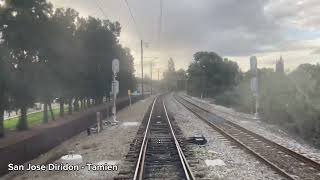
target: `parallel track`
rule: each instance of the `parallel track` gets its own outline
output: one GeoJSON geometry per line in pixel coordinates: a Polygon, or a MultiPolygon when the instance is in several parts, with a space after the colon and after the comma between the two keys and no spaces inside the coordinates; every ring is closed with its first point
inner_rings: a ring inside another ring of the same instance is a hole
{"type": "Polygon", "coordinates": [[[283,176],[289,179],[320,180],[320,164],[306,157],[265,138],[246,129],[215,114],[199,106],[183,97],[179,96],[175,96],[175,99],[194,114],[210,126],[219,132],[226,137],[245,149],[260,160],[264,162],[283,176]]]}

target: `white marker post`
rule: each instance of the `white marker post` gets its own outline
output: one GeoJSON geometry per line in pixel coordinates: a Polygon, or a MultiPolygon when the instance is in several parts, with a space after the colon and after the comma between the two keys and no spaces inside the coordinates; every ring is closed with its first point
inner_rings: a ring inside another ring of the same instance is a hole
{"type": "Polygon", "coordinates": [[[101,117],[101,113],[100,112],[96,112],[97,126],[97,132],[100,133],[103,127],[102,128],[101,117]]]}
{"type": "Polygon", "coordinates": [[[112,84],[113,101],[113,107],[112,112],[113,116],[113,120],[115,123],[120,122],[116,120],[116,101],[117,95],[119,91],[119,81],[116,80],[117,74],[119,71],[119,61],[118,59],[114,59],[112,62],[113,79],[112,84]]]}
{"type": "Polygon", "coordinates": [[[128,89],[128,93],[130,106],[130,112],[131,110],[131,91],[132,90],[128,89]]]}
{"type": "Polygon", "coordinates": [[[252,76],[251,83],[251,89],[255,98],[255,112],[254,117],[255,119],[259,119],[259,112],[258,114],[259,106],[259,97],[258,88],[257,67],[257,58],[254,56],[253,55],[250,59],[250,68],[252,76]]]}

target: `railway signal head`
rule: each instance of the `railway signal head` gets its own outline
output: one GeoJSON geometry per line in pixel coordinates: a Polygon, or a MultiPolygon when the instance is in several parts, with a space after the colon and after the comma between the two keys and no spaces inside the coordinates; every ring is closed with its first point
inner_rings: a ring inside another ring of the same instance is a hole
{"type": "Polygon", "coordinates": [[[114,59],[112,62],[112,70],[114,74],[117,74],[119,71],[119,66],[120,64],[118,59],[114,59]]]}

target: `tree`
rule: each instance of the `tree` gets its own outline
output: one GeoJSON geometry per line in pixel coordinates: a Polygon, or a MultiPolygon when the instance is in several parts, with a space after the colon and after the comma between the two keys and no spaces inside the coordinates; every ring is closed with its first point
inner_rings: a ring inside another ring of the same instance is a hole
{"type": "Polygon", "coordinates": [[[185,70],[181,69],[180,69],[177,71],[176,72],[177,86],[178,90],[185,90],[186,86],[186,84],[187,76],[185,70]]]}
{"type": "Polygon", "coordinates": [[[1,45],[0,46],[0,138],[4,136],[4,123],[3,125],[4,119],[4,111],[8,109],[9,109],[9,100],[10,84],[11,80],[10,63],[9,65],[10,59],[9,61],[10,56],[8,51],[7,48],[6,48],[1,45]]]}
{"type": "Polygon", "coordinates": [[[117,48],[116,55],[116,57],[118,57],[120,61],[120,71],[118,77],[119,75],[120,86],[120,90],[119,94],[122,95],[127,95],[127,89],[134,90],[136,86],[136,83],[134,77],[134,67],[133,62],[134,64],[134,59],[130,52],[130,49],[128,48],[124,48],[119,45],[117,48]]]}
{"type": "Polygon", "coordinates": [[[34,102],[33,85],[35,74],[35,64],[39,62],[38,55],[39,51],[39,47],[41,40],[36,37],[41,31],[41,24],[48,19],[48,16],[51,11],[51,5],[44,0],[33,0],[27,1],[15,0],[11,0],[6,2],[6,5],[1,16],[1,30],[3,37],[3,43],[11,50],[10,55],[12,56],[13,62],[11,62],[15,65],[14,74],[14,84],[13,95],[16,102],[16,106],[21,109],[21,116],[17,128],[20,130],[24,130],[28,128],[27,119],[27,110],[34,102]]]}
{"type": "Polygon", "coordinates": [[[170,58],[168,62],[168,72],[175,72],[175,64],[172,58],[170,58]]]}
{"type": "MultiPolygon", "coordinates": [[[[317,75],[320,71],[316,71],[319,67],[317,65],[303,64],[287,75],[282,73],[278,73],[271,69],[263,68],[258,70],[259,90],[260,117],[265,121],[270,123],[277,124],[284,128],[290,132],[300,136],[310,142],[319,145],[320,135],[319,110],[317,106],[318,99],[318,95],[316,95],[317,75]]],[[[253,103],[253,99],[250,87],[250,83],[251,75],[249,71],[242,74],[241,82],[231,91],[229,91],[218,97],[215,102],[221,104],[221,99],[227,99],[231,96],[231,101],[230,105],[234,108],[248,112],[252,112],[253,103]]]]}
{"type": "Polygon", "coordinates": [[[213,52],[198,52],[194,54],[194,62],[189,66],[188,73],[189,81],[189,85],[191,85],[192,91],[199,93],[202,95],[210,95],[214,96],[225,91],[226,90],[234,87],[237,83],[240,76],[240,71],[238,65],[234,62],[227,59],[222,59],[220,56],[213,52]]]}
{"type": "Polygon", "coordinates": [[[89,17],[87,20],[83,19],[79,22],[79,27],[76,33],[76,37],[81,44],[82,55],[84,56],[82,64],[84,69],[82,75],[85,81],[85,86],[82,87],[85,88],[86,86],[86,92],[79,92],[78,96],[79,95],[88,95],[95,100],[96,103],[102,103],[102,98],[110,88],[112,76],[112,72],[111,68],[112,60],[117,57],[117,50],[119,49],[118,42],[117,38],[120,33],[121,28],[119,23],[113,23],[107,20],[102,21],[93,17],[89,17]]]}
{"type": "Polygon", "coordinates": [[[164,79],[167,89],[168,90],[173,91],[171,90],[176,90],[177,88],[177,80],[175,68],[175,64],[172,58],[171,57],[168,61],[168,70],[165,72],[163,74],[164,79]]]}
{"type": "Polygon", "coordinates": [[[187,92],[195,96],[203,94],[202,93],[202,87],[204,86],[202,82],[203,78],[203,73],[201,70],[200,64],[198,63],[191,63],[188,68],[187,73],[188,71],[188,87],[187,92]]]}
{"type": "Polygon", "coordinates": [[[72,86],[69,86],[71,82],[76,82],[77,77],[73,77],[73,73],[78,69],[77,60],[78,62],[81,56],[79,54],[80,50],[74,36],[76,29],[76,21],[79,13],[72,9],[57,8],[54,12],[49,21],[47,21],[42,30],[43,39],[41,49],[41,63],[43,70],[40,77],[39,82],[43,82],[38,86],[40,94],[38,96],[43,103],[45,108],[44,113],[44,122],[48,121],[47,109],[48,104],[51,112],[51,116],[53,117],[51,103],[54,98],[59,98],[60,108],[60,116],[64,116],[64,107],[65,99],[72,97],[72,86]],[[73,67],[73,70],[69,69],[73,67]]]}
{"type": "Polygon", "coordinates": [[[5,6],[0,6],[0,76],[0,103],[0,135],[3,134],[3,113],[5,109],[21,109],[21,116],[16,128],[20,130],[24,130],[28,128],[27,117],[27,111],[29,107],[33,106],[34,102],[42,102],[45,108],[43,122],[48,122],[48,108],[54,118],[51,104],[54,100],[59,99],[60,107],[60,115],[64,116],[64,105],[66,101],[69,105],[69,114],[80,109],[80,103],[82,109],[91,104],[91,99],[96,104],[102,103],[103,97],[109,95],[112,77],[111,63],[114,58],[119,58],[121,66],[118,79],[121,81],[120,94],[126,94],[128,89],[133,89],[135,86],[133,57],[130,53],[130,49],[121,46],[118,39],[120,35],[121,27],[118,22],[113,22],[92,17],[84,18],[80,18],[78,12],[72,9],[62,9],[64,8],[53,9],[51,4],[44,0],[32,0],[28,1],[16,0],[7,0],[5,6]]]}

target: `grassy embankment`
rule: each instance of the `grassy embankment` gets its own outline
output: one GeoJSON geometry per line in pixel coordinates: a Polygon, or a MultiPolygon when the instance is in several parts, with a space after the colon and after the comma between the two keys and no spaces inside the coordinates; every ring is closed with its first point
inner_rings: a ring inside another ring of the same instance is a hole
{"type": "MultiPolygon", "coordinates": [[[[43,117],[43,111],[39,112],[37,112],[28,114],[28,125],[33,125],[42,123],[43,117]]],[[[14,117],[9,119],[8,119],[4,121],[4,125],[5,129],[15,129],[16,127],[16,125],[20,117],[14,117]]],[[[59,114],[59,108],[55,108],[54,110],[53,108],[53,113],[56,118],[59,114]]],[[[49,110],[48,115],[49,120],[51,120],[52,119],[50,111],[49,110]]],[[[68,108],[66,105],[65,108],[65,112],[66,112],[68,108]]]]}

